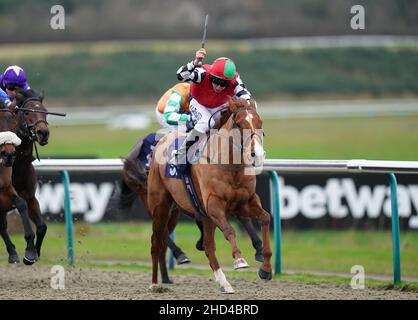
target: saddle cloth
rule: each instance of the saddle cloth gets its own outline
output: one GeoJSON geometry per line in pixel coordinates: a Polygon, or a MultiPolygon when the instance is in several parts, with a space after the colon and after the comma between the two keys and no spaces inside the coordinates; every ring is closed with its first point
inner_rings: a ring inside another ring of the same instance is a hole
{"type": "MultiPolygon", "coordinates": [[[[181,175],[177,172],[175,155],[176,155],[178,149],[182,144],[186,137],[187,136],[180,136],[173,141],[170,145],[168,149],[168,154],[170,158],[166,167],[166,177],[181,179],[181,175]]],[[[194,163],[198,161],[207,143],[208,139],[208,134],[206,138],[202,138],[197,142],[192,145],[189,149],[187,155],[192,155],[192,159],[188,159],[188,162],[194,163]]]]}

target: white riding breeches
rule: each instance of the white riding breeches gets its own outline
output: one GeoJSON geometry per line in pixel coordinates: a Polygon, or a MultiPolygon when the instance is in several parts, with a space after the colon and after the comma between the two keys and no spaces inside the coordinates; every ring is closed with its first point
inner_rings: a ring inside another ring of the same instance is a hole
{"type": "Polygon", "coordinates": [[[215,108],[208,108],[200,104],[194,99],[190,100],[189,108],[191,113],[191,117],[195,124],[194,127],[195,130],[201,133],[205,133],[214,125],[216,120],[220,119],[220,112],[217,112],[219,110],[226,107],[228,103],[222,105],[215,108]],[[217,113],[211,120],[210,128],[208,122],[210,118],[216,111],[217,113]]]}

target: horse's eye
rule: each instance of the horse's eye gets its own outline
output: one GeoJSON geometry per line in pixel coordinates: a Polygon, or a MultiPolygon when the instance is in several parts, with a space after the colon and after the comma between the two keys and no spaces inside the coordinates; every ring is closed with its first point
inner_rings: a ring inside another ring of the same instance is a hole
{"type": "Polygon", "coordinates": [[[24,111],[24,116],[28,116],[29,114],[30,113],[26,111],[25,113],[24,111]]]}

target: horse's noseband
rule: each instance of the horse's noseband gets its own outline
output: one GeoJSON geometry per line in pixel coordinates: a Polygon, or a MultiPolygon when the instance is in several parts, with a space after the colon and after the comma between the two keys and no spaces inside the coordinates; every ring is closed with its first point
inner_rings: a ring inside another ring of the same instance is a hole
{"type": "MultiPolygon", "coordinates": [[[[48,122],[46,120],[40,119],[38,120],[33,123],[28,124],[26,120],[24,113],[22,116],[24,122],[23,125],[24,130],[19,130],[22,135],[27,137],[31,140],[33,140],[36,136],[36,134],[35,129],[38,124],[43,123],[48,126],[48,122]]],[[[25,105],[30,101],[36,101],[41,102],[41,100],[42,99],[33,97],[25,100],[22,104],[21,109],[25,108],[25,105]]],[[[16,108],[17,112],[38,112],[35,110],[28,111],[26,110],[19,110],[19,108],[16,108]]]]}

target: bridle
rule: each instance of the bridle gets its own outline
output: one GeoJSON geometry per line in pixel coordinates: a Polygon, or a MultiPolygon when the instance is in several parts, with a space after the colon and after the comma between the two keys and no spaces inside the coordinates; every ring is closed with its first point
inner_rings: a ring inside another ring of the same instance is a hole
{"type": "MultiPolygon", "coordinates": [[[[243,149],[247,144],[247,140],[251,140],[251,142],[253,141],[255,137],[257,137],[262,141],[262,136],[263,136],[265,135],[263,130],[261,129],[251,129],[251,133],[247,137],[243,138],[241,149],[243,149]],[[263,131],[262,132],[262,135],[261,137],[259,130],[263,131]]],[[[238,125],[238,123],[236,122],[236,118],[239,112],[244,111],[254,111],[254,108],[247,106],[242,106],[244,107],[240,107],[232,113],[233,121],[233,128],[243,129],[238,125]]]]}
{"type": "Polygon", "coordinates": [[[39,102],[42,107],[42,97],[28,97],[22,102],[20,107],[15,107],[15,113],[24,112],[23,114],[18,114],[17,118],[18,120],[18,125],[17,132],[21,137],[29,140],[34,146],[36,154],[36,158],[40,161],[37,147],[36,143],[36,129],[37,125],[42,123],[48,126],[48,122],[43,119],[39,119],[32,123],[28,123],[24,113],[27,112],[58,115],[61,116],[66,116],[66,113],[61,113],[49,112],[49,111],[30,108],[26,108],[27,103],[31,101],[35,101],[39,102]],[[19,125],[19,119],[21,123],[19,125]]]}
{"type": "MultiPolygon", "coordinates": [[[[248,148],[245,148],[249,139],[252,142],[257,136],[262,142],[262,136],[266,135],[262,129],[255,129],[251,129],[251,133],[245,137],[241,136],[241,144],[239,145],[236,144],[235,141],[232,141],[232,147],[238,149],[242,153],[248,148]],[[260,130],[263,132],[260,134],[260,130]]],[[[254,108],[247,106],[243,106],[238,108],[230,114],[229,119],[232,115],[233,128],[242,129],[239,125],[236,120],[238,114],[243,111],[254,111],[254,108]]],[[[216,114],[225,110],[229,110],[229,107],[225,107],[218,110],[212,114],[208,121],[209,128],[211,128],[211,121],[216,114]]],[[[244,168],[238,168],[234,169],[227,167],[223,168],[228,171],[232,171],[237,172],[244,170],[244,168]]],[[[221,136],[222,135],[218,132],[212,134],[221,136]]],[[[222,168],[225,166],[221,164],[217,164],[222,168]]],[[[209,157],[207,160],[210,161],[209,157]]]]}
{"type": "MultiPolygon", "coordinates": [[[[43,123],[48,126],[48,122],[44,119],[40,119],[32,123],[28,123],[26,119],[24,114],[20,117],[24,120],[23,121],[22,127],[18,126],[18,131],[21,136],[24,137],[28,138],[30,141],[34,142],[36,137],[36,134],[35,129],[38,124],[43,123]]],[[[40,110],[25,108],[26,104],[31,101],[36,101],[42,103],[41,98],[37,97],[30,97],[23,101],[24,102],[20,105],[22,106],[15,109],[17,113],[21,111],[26,112],[32,112],[37,113],[52,114],[49,112],[44,110],[40,110]]]]}

